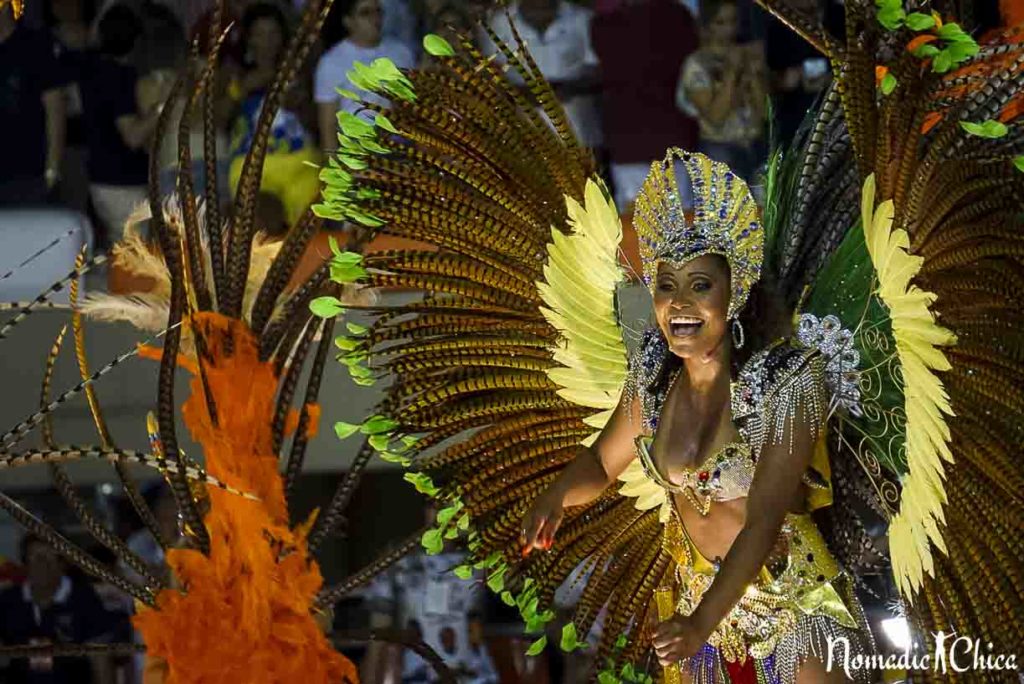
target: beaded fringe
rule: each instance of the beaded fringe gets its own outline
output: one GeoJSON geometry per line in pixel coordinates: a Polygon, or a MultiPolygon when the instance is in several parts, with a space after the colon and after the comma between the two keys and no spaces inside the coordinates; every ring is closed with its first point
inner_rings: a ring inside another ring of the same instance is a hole
{"type": "MultiPolygon", "coordinates": [[[[754,659],[754,668],[758,684],[793,684],[801,664],[811,656],[823,663],[827,662],[830,640],[844,638],[850,643],[850,659],[859,654],[866,655],[873,652],[871,636],[866,625],[859,629],[851,629],[843,626],[828,617],[804,615],[799,619],[795,628],[780,641],[773,653],[762,659],[754,659]]],[[[730,684],[731,680],[723,664],[722,656],[718,648],[705,644],[697,654],[689,659],[688,668],[693,684],[730,684]]],[[[857,684],[868,684],[872,681],[870,672],[866,670],[852,670],[851,674],[857,684]]],[[[832,667],[842,667],[842,660],[832,667]]],[[[835,653],[841,657],[841,649],[835,653]]]]}

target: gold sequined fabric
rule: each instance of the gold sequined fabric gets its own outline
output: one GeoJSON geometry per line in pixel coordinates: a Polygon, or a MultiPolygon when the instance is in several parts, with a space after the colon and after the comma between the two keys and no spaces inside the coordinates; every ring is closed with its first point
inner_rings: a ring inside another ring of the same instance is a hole
{"type": "MultiPolygon", "coordinates": [[[[871,636],[848,582],[809,514],[788,514],[772,554],[753,583],[712,634],[702,652],[683,667],[695,682],[723,682],[724,670],[716,659],[733,663],[755,658],[755,669],[769,681],[793,682],[798,665],[809,656],[827,655],[828,638],[846,637],[855,653],[872,651],[871,636]]],[[[809,430],[816,443],[829,406],[824,360],[820,350],[795,341],[781,341],[754,355],[744,366],[732,387],[731,413],[744,441],[741,449],[727,449],[686,474],[686,481],[678,485],[668,481],[656,468],[648,448],[650,437],[638,439],[637,451],[649,477],[665,489],[686,494],[694,504],[747,495],[759,457],[767,447],[780,444],[792,448],[795,432],[809,430]]],[[[657,594],[659,615],[671,615],[664,606],[673,605],[673,612],[691,616],[715,578],[719,567],[700,554],[677,514],[671,517],[663,533],[662,548],[676,566],[657,594]]],[[[643,404],[658,414],[665,397],[659,394],[643,404]]],[[[667,682],[683,675],[679,668],[667,668],[667,682]]],[[[650,386],[644,380],[637,386],[650,386]]]]}
{"type": "Polygon", "coordinates": [[[743,442],[727,444],[700,465],[685,469],[680,475],[680,482],[675,483],[662,476],[654,462],[651,450],[653,439],[647,436],[639,436],[636,441],[636,451],[645,475],[666,490],[685,495],[705,516],[712,501],[726,501],[747,496],[754,475],[755,465],[749,445],[743,442]]]}
{"type": "MultiPolygon", "coordinates": [[[[709,638],[708,646],[727,662],[743,662],[748,656],[760,661],[770,659],[770,667],[778,672],[782,682],[793,682],[798,665],[809,655],[826,656],[828,638],[845,637],[856,652],[871,652],[871,637],[859,605],[849,586],[849,581],[829,552],[824,540],[808,514],[791,514],[787,516],[775,550],[757,578],[709,638]]],[[[694,612],[717,574],[717,566],[703,556],[692,542],[678,516],[673,516],[665,530],[662,547],[676,562],[673,587],[661,587],[662,597],[674,591],[676,612],[687,616],[694,612]]]]}

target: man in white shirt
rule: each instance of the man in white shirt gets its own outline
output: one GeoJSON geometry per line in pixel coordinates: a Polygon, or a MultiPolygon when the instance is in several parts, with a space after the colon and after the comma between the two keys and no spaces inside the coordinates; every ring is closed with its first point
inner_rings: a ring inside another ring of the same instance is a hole
{"type": "MultiPolygon", "coordinates": [[[[591,11],[562,0],[520,0],[509,7],[508,13],[543,75],[553,86],[582,144],[592,148],[601,147],[603,142],[597,99],[599,88],[598,60],[591,46],[590,33],[591,11]]],[[[506,13],[498,11],[492,21],[492,27],[497,35],[514,48],[515,43],[506,13]]]]}
{"type": "MultiPolygon", "coordinates": [[[[341,21],[347,36],[323,54],[318,63],[315,74],[314,97],[317,104],[321,147],[327,153],[337,148],[337,129],[336,116],[340,108],[354,113],[358,103],[338,96],[337,88],[353,89],[346,75],[357,61],[368,65],[378,58],[389,58],[400,68],[411,68],[414,64],[414,56],[406,46],[398,41],[382,37],[383,20],[380,0],[349,0],[335,5],[335,11],[341,12],[341,21]]],[[[383,101],[373,96],[361,93],[365,99],[383,101]]]]}

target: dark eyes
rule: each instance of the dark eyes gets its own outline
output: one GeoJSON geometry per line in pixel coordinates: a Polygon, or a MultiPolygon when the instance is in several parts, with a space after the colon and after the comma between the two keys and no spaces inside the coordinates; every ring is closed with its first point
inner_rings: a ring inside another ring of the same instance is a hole
{"type": "MultiPolygon", "coordinates": [[[[712,288],[712,284],[710,281],[703,279],[699,279],[691,282],[691,288],[696,292],[705,293],[712,288]]],[[[657,286],[657,290],[663,292],[669,292],[675,289],[675,285],[673,281],[667,279],[658,282],[657,286]]]]}

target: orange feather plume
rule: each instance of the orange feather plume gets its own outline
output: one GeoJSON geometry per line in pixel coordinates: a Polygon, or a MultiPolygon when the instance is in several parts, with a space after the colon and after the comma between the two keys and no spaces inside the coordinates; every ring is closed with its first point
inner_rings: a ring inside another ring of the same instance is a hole
{"type": "Polygon", "coordinates": [[[186,549],[169,550],[167,560],[183,590],[167,589],[157,597],[157,609],[144,609],[134,619],[150,654],[167,662],[167,684],[275,684],[301,681],[307,684],[358,682],[355,666],[331,647],[310,609],[323,580],[317,564],[306,552],[306,526],[289,528],[287,508],[271,431],[278,380],[272,363],[260,362],[255,337],[244,323],[214,313],[197,313],[190,322],[206,343],[214,361],[204,366],[207,387],[215,399],[216,421],[209,415],[202,381],[195,375],[182,414],[193,438],[202,446],[208,472],[226,483],[261,499],[257,502],[211,488],[209,510],[204,521],[210,537],[209,555],[186,549]],[[223,347],[229,336],[233,345],[230,353],[223,347]]]}

